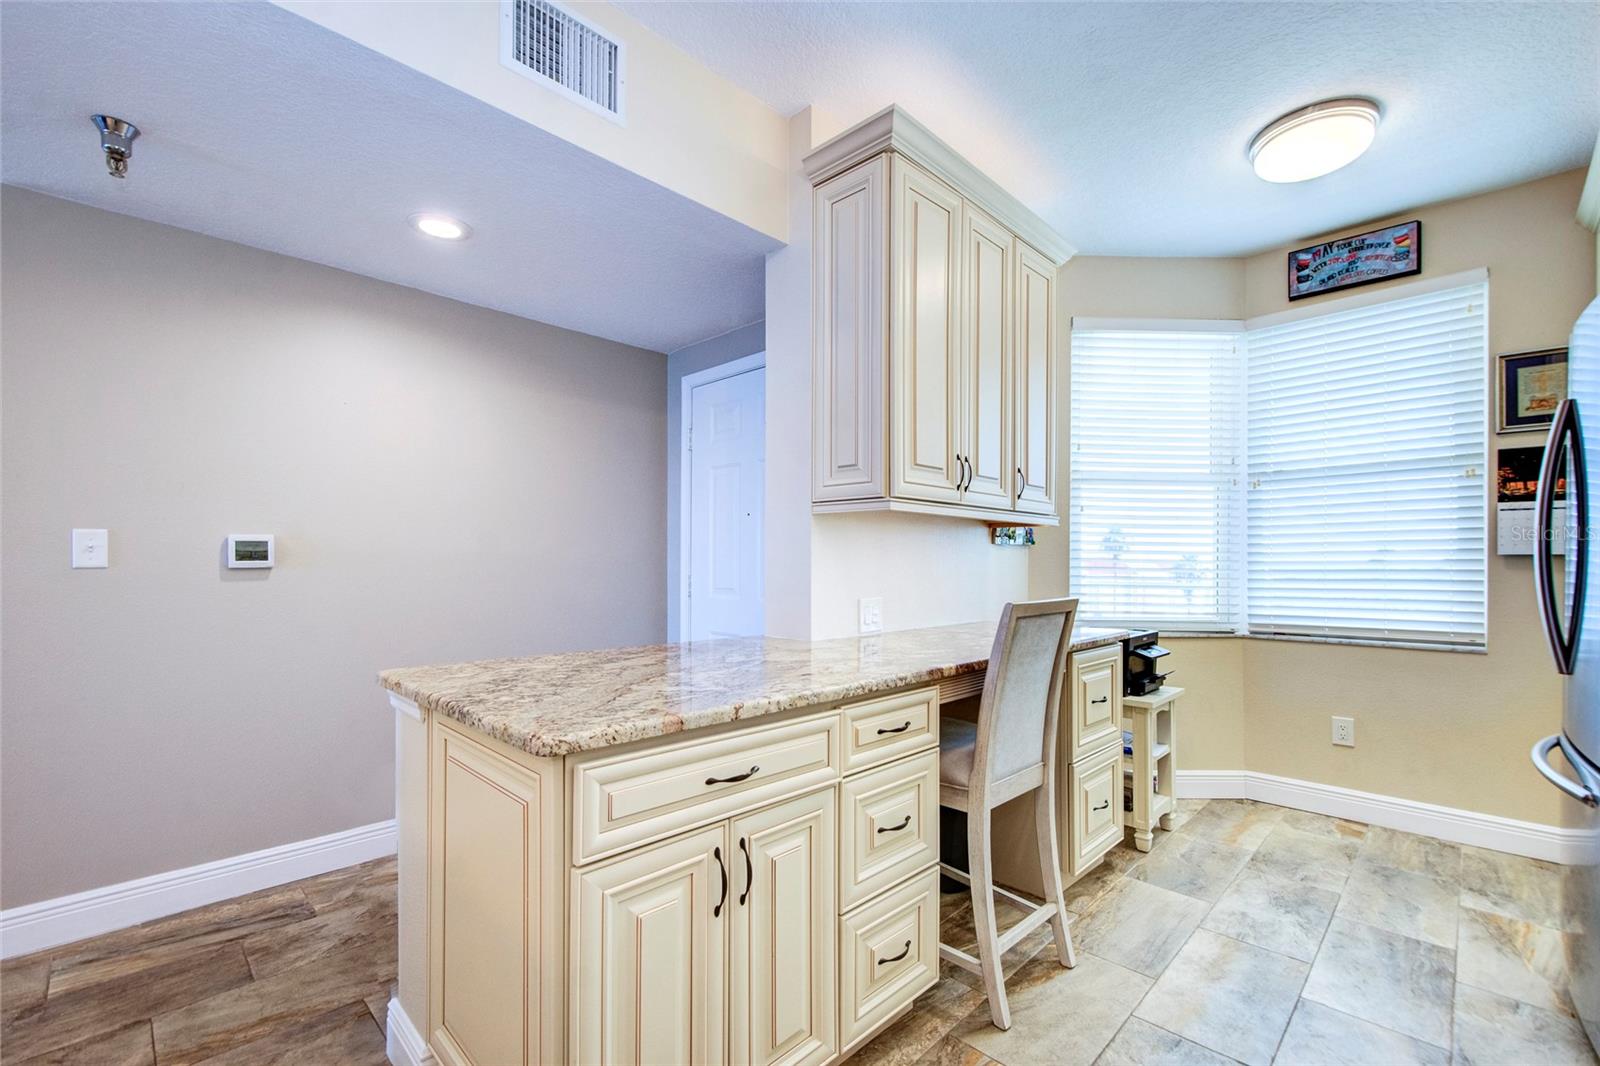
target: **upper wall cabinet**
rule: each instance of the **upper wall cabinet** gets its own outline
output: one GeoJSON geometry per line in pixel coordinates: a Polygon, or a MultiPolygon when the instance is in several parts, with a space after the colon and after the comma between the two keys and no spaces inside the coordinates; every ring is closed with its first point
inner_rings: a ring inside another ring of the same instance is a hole
{"type": "Polygon", "coordinates": [[[1045,524],[1056,522],[1054,276],[1073,250],[1025,208],[897,108],[891,108],[818,148],[805,162],[814,183],[813,500],[817,512],[888,509],[1045,524]]]}

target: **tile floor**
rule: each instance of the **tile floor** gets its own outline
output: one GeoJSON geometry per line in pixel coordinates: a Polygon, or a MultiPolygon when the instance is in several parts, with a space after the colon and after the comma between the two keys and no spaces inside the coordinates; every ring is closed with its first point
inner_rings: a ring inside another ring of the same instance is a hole
{"type": "MultiPolygon", "coordinates": [[[[1080,963],[1070,972],[1055,964],[1042,928],[1007,955],[1013,1028],[995,1031],[977,977],[950,966],[908,1014],[855,1056],[853,1063],[1002,1064],[1305,1063],[1596,1063],[1567,1000],[1557,868],[1542,863],[1246,801],[1182,801],[1178,827],[1145,856],[1124,845],[1068,890],[1080,963]]],[[[385,1001],[394,975],[394,861],[384,859],[0,965],[0,1061],[6,1064],[383,1063],[385,1001]]],[[[971,915],[964,894],[945,897],[944,940],[971,949],[971,915]]]]}

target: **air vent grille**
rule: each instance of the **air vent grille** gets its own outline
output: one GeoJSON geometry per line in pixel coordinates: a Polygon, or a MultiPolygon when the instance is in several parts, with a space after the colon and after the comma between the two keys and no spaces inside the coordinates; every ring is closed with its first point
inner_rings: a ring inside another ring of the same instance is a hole
{"type": "Polygon", "coordinates": [[[548,0],[504,0],[502,7],[502,62],[510,67],[618,120],[622,118],[623,44],[604,35],[596,27],[548,0]]]}

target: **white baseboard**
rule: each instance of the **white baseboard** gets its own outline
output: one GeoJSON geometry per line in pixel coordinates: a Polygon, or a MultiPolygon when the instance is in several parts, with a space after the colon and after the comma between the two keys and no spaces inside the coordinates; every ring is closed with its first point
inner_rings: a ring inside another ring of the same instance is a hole
{"type": "Polygon", "coordinates": [[[395,853],[397,837],[395,820],[390,820],[27,905],[0,910],[0,958],[11,958],[97,935],[395,853]]]}
{"type": "Polygon", "coordinates": [[[1587,831],[1535,823],[1252,771],[1179,770],[1175,784],[1178,796],[1185,798],[1234,798],[1249,799],[1433,837],[1449,841],[1560,863],[1579,863],[1587,847],[1587,831]]]}
{"type": "Polygon", "coordinates": [[[438,1061],[404,1010],[398,998],[389,999],[386,1026],[386,1055],[392,1066],[437,1066],[438,1061]]]}

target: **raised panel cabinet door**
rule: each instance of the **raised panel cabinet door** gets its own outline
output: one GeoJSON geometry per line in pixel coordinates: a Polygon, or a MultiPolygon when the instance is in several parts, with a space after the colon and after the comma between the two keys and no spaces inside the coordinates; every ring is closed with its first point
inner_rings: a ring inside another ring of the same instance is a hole
{"type": "Polygon", "coordinates": [[[726,822],[719,824],[572,874],[575,912],[570,949],[574,977],[570,1020],[574,1060],[583,1063],[654,1064],[677,1066],[726,1062],[726,935],[733,889],[726,822]]]}
{"type": "Polygon", "coordinates": [[[733,820],[729,829],[733,847],[729,983],[730,1061],[737,1066],[799,1065],[827,1062],[837,1049],[836,956],[836,790],[831,787],[733,820]]]}
{"type": "Polygon", "coordinates": [[[826,182],[814,190],[813,369],[813,499],[817,501],[881,497],[886,491],[884,468],[887,350],[886,316],[887,156],[878,156],[826,182]]]}
{"type": "Polygon", "coordinates": [[[1049,259],[1020,241],[1016,242],[1015,316],[1016,320],[1012,380],[1013,486],[1016,510],[1037,514],[1056,514],[1055,488],[1056,446],[1056,423],[1053,290],[1055,270],[1049,259]]]}
{"type": "Polygon", "coordinates": [[[963,263],[962,454],[969,467],[963,491],[963,501],[986,507],[1010,508],[1013,488],[1011,453],[1010,402],[1012,344],[1013,234],[969,202],[963,210],[963,263]]]}
{"type": "Polygon", "coordinates": [[[431,744],[429,838],[429,968],[428,1043],[446,1066],[480,1063],[530,1064],[565,1054],[560,1015],[541,1009],[551,996],[559,996],[561,954],[562,872],[549,866],[558,861],[547,842],[561,833],[556,817],[559,772],[539,773],[450,728],[435,723],[431,744]]]}
{"type": "Polygon", "coordinates": [[[891,164],[890,249],[890,294],[891,494],[897,497],[934,502],[958,502],[967,469],[961,458],[961,358],[960,315],[962,199],[956,192],[897,154],[891,164]]]}
{"type": "Polygon", "coordinates": [[[1070,770],[1066,801],[1067,810],[1057,812],[1060,823],[1068,827],[1068,845],[1064,853],[1068,876],[1076,878],[1093,866],[1113,847],[1123,840],[1122,772],[1122,748],[1118,745],[1073,764],[1070,770]]]}
{"type": "Polygon", "coordinates": [[[1122,660],[1120,644],[1076,653],[1071,656],[1068,677],[1063,698],[1068,701],[1061,711],[1070,723],[1062,738],[1070,743],[1063,753],[1064,761],[1075,761],[1121,740],[1122,700],[1122,660]]]}

